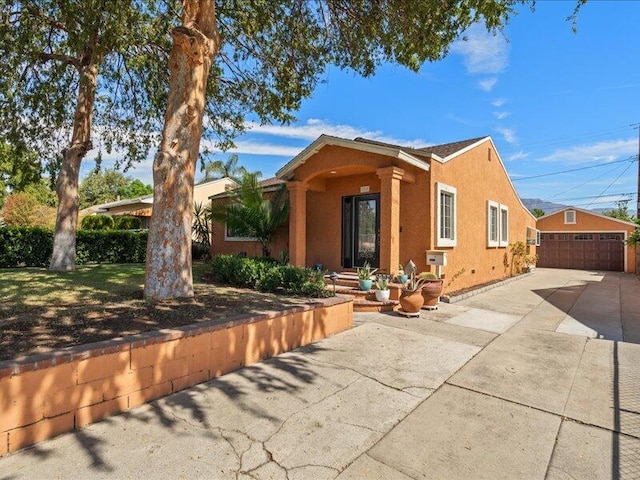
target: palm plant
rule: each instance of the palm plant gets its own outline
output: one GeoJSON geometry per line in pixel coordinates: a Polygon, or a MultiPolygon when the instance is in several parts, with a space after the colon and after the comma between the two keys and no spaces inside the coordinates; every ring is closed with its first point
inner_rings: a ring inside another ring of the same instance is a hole
{"type": "Polygon", "coordinates": [[[200,183],[204,183],[213,180],[225,178],[229,178],[239,183],[244,176],[248,172],[245,167],[237,165],[239,160],[238,155],[233,154],[225,161],[220,160],[210,161],[204,164],[202,169],[204,172],[204,176],[200,183]]]}
{"type": "Polygon", "coordinates": [[[210,240],[211,226],[210,222],[211,208],[208,206],[204,206],[202,202],[194,202],[193,219],[192,232],[193,230],[194,239],[205,246],[208,250],[210,246],[210,240]]]}
{"type": "Polygon", "coordinates": [[[245,173],[239,183],[239,187],[231,192],[232,197],[229,203],[216,205],[212,207],[211,219],[223,223],[238,236],[256,239],[261,244],[263,256],[270,257],[269,243],[276,230],[288,219],[289,207],[288,195],[285,184],[278,188],[271,197],[266,199],[264,189],[259,185],[260,172],[256,173],[245,173]]]}

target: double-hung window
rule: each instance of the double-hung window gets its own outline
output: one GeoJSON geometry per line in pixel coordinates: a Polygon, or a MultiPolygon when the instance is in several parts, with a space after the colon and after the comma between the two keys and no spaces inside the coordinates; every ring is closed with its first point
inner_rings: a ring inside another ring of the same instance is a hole
{"type": "Polygon", "coordinates": [[[437,246],[440,247],[452,247],[456,246],[457,225],[456,224],[457,192],[456,188],[437,182],[437,246]]]}
{"type": "Polygon", "coordinates": [[[490,247],[507,247],[509,244],[509,214],[508,207],[490,200],[487,203],[487,245],[490,247]]]}

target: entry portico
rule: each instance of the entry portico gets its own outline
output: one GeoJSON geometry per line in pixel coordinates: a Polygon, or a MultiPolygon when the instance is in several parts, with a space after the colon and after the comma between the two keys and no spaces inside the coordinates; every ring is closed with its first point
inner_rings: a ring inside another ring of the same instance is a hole
{"type": "Polygon", "coordinates": [[[360,139],[350,140],[322,135],[277,173],[277,177],[286,180],[290,196],[289,237],[289,252],[291,264],[299,266],[321,263],[330,269],[351,268],[363,265],[365,261],[385,272],[396,272],[400,262],[401,200],[402,185],[415,184],[417,172],[429,170],[429,164],[417,157],[398,148],[360,139]]]}

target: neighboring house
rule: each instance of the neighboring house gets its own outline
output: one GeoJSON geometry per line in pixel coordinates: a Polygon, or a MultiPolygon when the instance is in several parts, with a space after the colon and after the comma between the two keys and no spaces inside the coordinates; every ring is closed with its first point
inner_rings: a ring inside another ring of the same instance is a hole
{"type": "MultiPolygon", "coordinates": [[[[99,205],[90,208],[95,214],[110,215],[114,216],[123,215],[129,215],[141,218],[141,225],[144,229],[148,228],[153,206],[153,194],[147,196],[131,199],[127,199],[99,205]]],[[[234,181],[228,178],[223,178],[196,185],[194,186],[193,195],[193,202],[207,204],[210,196],[223,192],[228,188],[236,184],[234,181]]]]}
{"type": "MultiPolygon", "coordinates": [[[[522,204],[507,174],[492,139],[485,137],[447,144],[415,149],[357,138],[352,140],[322,135],[275,174],[280,181],[286,181],[290,199],[287,243],[291,263],[299,266],[321,264],[327,269],[338,271],[357,267],[368,261],[383,272],[396,273],[399,265],[413,259],[419,271],[435,270],[426,262],[427,251],[438,250],[447,253],[447,265],[442,268],[449,290],[456,290],[509,276],[509,243],[527,240],[527,230],[535,232],[535,219],[522,204]]],[[[244,251],[254,255],[259,249],[249,250],[250,241],[214,235],[211,253],[244,251]]],[[[535,242],[528,249],[535,254],[535,242]]]]}
{"type": "Polygon", "coordinates": [[[629,273],[635,272],[635,246],[625,245],[625,239],[637,228],[637,224],[609,217],[575,207],[567,207],[553,213],[540,217],[537,222],[537,227],[540,231],[540,245],[538,249],[539,259],[537,265],[541,267],[595,270],[622,271],[629,273]]]}

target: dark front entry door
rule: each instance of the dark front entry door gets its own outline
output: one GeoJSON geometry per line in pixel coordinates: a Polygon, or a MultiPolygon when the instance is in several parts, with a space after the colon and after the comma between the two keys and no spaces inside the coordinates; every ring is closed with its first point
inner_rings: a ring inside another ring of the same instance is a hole
{"type": "Polygon", "coordinates": [[[367,260],[372,267],[379,267],[379,212],[380,194],[370,194],[357,196],[343,197],[342,220],[342,263],[345,268],[362,267],[367,260]]]}

